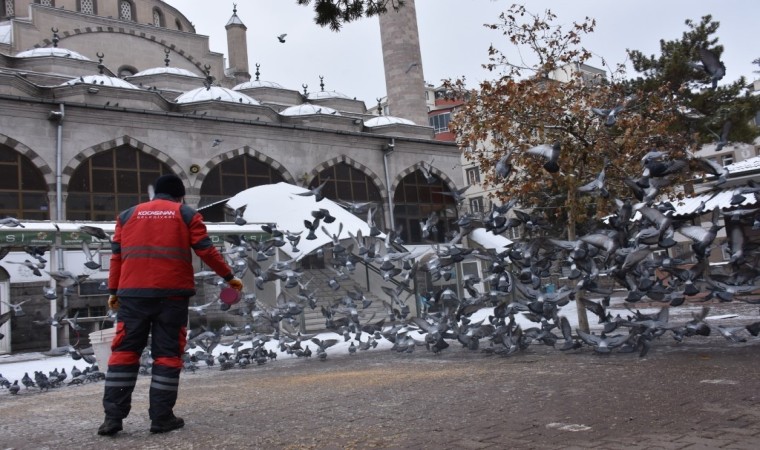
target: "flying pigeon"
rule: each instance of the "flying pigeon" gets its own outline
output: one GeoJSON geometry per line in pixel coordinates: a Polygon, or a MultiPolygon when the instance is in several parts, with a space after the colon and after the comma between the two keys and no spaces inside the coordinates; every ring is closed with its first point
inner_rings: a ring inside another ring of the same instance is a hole
{"type": "Polygon", "coordinates": [[[543,144],[533,147],[527,150],[528,154],[539,156],[545,159],[546,161],[543,166],[545,170],[551,173],[557,173],[560,169],[558,164],[558,160],[560,155],[561,145],[559,141],[555,141],[551,146],[543,144]]]}
{"type": "Polygon", "coordinates": [[[277,38],[280,43],[284,43],[286,38],[287,34],[281,34],[277,36],[277,38]]]}
{"type": "Polygon", "coordinates": [[[717,55],[711,51],[705,48],[699,48],[699,54],[701,63],[690,63],[691,66],[698,69],[701,69],[710,76],[711,84],[714,90],[717,86],[717,82],[725,76],[725,71],[726,69],[724,63],[720,61],[717,55]]]}

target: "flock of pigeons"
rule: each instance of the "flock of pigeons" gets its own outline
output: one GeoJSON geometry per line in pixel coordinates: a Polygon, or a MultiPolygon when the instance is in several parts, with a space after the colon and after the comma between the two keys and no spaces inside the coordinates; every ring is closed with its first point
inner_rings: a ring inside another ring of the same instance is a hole
{"type": "MultiPolygon", "coordinates": [[[[261,227],[270,237],[263,241],[248,240],[242,235],[228,235],[225,254],[237,277],[252,276],[255,287],[244,293],[240,302],[233,305],[217,300],[190,308],[193,314],[205,315],[212,307],[242,318],[243,326],[191,329],[184,358],[186,370],[195,371],[200,365],[217,366],[222,370],[264,364],[277,358],[278,353],[326,360],[328,347],[347,341],[349,353],[374,348],[383,340],[392,342],[391,351],[412,352],[420,345],[437,354],[455,342],[470,350],[508,356],[524,350],[532,344],[543,344],[567,351],[590,347],[597,353],[632,352],[645,356],[656,338],[669,337],[680,343],[685,337],[719,334],[731,342],[743,342],[760,332],[760,321],[744,326],[714,326],[705,321],[710,308],[706,306],[685,322],[672,322],[668,309],[689,302],[707,301],[760,303],[759,249],[746,238],[743,224],[760,230],[760,186],[752,182],[735,189],[729,210],[699,208],[688,217],[676,217],[672,203],[656,201],[662,188],[670,184],[673,175],[688,169],[692,159],[716,179],[716,189],[726,181],[728,171],[709,160],[689,154],[687,159],[673,159],[655,149],[643,157],[641,177],[625,181],[631,189],[632,199],[616,199],[617,211],[602,227],[571,242],[547,236],[548,223],[539,214],[518,210],[513,200],[482,214],[461,214],[445,243],[432,243],[429,250],[422,253],[405,251],[397,229],[382,233],[372,219],[376,209],[371,203],[341,203],[354,214],[365,214],[371,229],[368,236],[339,227],[336,235],[320,224],[335,221],[328,209],[318,207],[305,219],[303,230],[280,230],[273,224],[261,227]],[[316,239],[320,229],[332,242],[316,252],[325,255],[333,274],[322,287],[310,285],[296,261],[271,261],[278,247],[290,244],[295,252],[305,230],[307,240],[316,239]],[[435,280],[454,278],[456,263],[479,258],[487,268],[484,278],[467,274],[460,281],[464,296],[447,287],[431,292],[414,292],[414,279],[420,270],[435,280]],[[462,240],[478,226],[498,235],[519,225],[529,238],[514,243],[501,252],[463,247],[462,240]],[[382,287],[386,299],[369,296],[353,284],[338,295],[360,263],[372,268],[389,284],[382,287]],[[596,316],[603,330],[598,334],[572,328],[560,308],[574,300],[596,316]],[[608,312],[614,283],[625,292],[625,303],[652,302],[663,304],[657,313],[649,314],[631,310],[625,317],[608,312]],[[322,311],[326,329],[336,332],[334,340],[301,333],[299,328],[305,308],[322,311]],[[722,221],[729,229],[725,246],[731,256],[721,274],[713,270],[708,261],[722,221]],[[691,255],[676,258],[657,254],[676,245],[676,232],[691,242],[691,255]],[[256,291],[277,280],[283,286],[273,307],[257,299],[256,291]],[[561,270],[567,275],[567,285],[552,293],[542,289],[543,280],[561,270]],[[471,320],[473,312],[492,307],[492,314],[481,320],[471,320]],[[423,307],[419,317],[410,313],[410,296],[423,307]],[[711,217],[707,227],[693,222],[707,213],[711,217]],[[520,314],[534,324],[525,328],[515,319],[520,314]],[[383,317],[376,319],[378,308],[373,302],[381,302],[383,317]],[[318,298],[326,289],[334,299],[318,298]],[[220,353],[218,345],[230,348],[220,353]]],[[[527,154],[544,159],[547,172],[558,172],[560,143],[532,147],[527,154]]],[[[701,64],[714,86],[725,68],[705,49],[701,64]]],[[[43,389],[59,385],[67,378],[61,373],[56,377],[39,374],[21,383],[43,389]]],[[[608,196],[603,172],[578,190],[581,194],[608,196]]],[[[619,108],[593,110],[606,126],[615,126],[615,117],[624,112],[629,99],[619,108]]],[[[419,221],[424,239],[436,234],[441,220],[433,213],[419,221]]],[[[19,263],[38,271],[44,267],[44,250],[25,248],[31,259],[19,263]]],[[[221,287],[223,282],[212,271],[196,273],[198,283],[221,287]]],[[[71,273],[50,273],[61,284],[71,286],[82,280],[71,273]]],[[[314,196],[317,203],[324,199],[324,183],[299,195],[314,196]]],[[[497,173],[506,180],[512,168],[506,159],[496,165],[497,173]]],[[[104,231],[88,225],[81,230],[101,239],[109,239],[104,231]]],[[[149,373],[152,361],[147,350],[141,359],[141,373],[149,373]]],[[[70,380],[100,379],[101,373],[95,370],[70,380]]],[[[446,193],[461,205],[464,189],[446,193]]],[[[244,226],[243,207],[235,211],[235,223],[244,226]]],[[[0,384],[18,392],[18,385],[0,377],[0,384]]],[[[23,314],[20,302],[3,316],[23,314]]],[[[24,226],[10,218],[0,221],[1,226],[24,226]]],[[[77,323],[63,316],[47,324],[77,323]]],[[[81,349],[68,347],[71,357],[83,357],[81,349]]],[[[424,178],[436,182],[423,165],[424,178]]]]}

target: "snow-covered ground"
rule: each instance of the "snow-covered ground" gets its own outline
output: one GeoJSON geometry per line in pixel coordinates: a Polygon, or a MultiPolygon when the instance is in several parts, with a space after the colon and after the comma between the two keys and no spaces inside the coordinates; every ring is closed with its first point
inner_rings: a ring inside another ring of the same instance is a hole
{"type": "MultiPolygon", "coordinates": [[[[11,382],[19,380],[28,372],[31,377],[35,371],[41,371],[45,374],[54,370],[66,369],[67,373],[75,366],[82,370],[88,365],[81,360],[75,361],[68,356],[49,357],[39,353],[24,353],[12,355],[0,355],[0,374],[11,382]]],[[[760,320],[756,307],[740,303],[735,305],[755,310],[751,315],[744,313],[729,313],[725,314],[718,312],[710,315],[705,319],[711,324],[719,324],[728,320],[749,323],[760,320]]],[[[328,358],[346,356],[352,341],[357,346],[356,340],[345,341],[342,335],[331,332],[319,333],[316,337],[323,340],[337,339],[338,343],[327,349],[328,358]]],[[[692,312],[697,313],[702,306],[699,303],[670,309],[670,322],[681,323],[690,320],[692,312]]],[[[578,325],[576,302],[572,301],[560,309],[560,315],[566,317],[574,330],[578,325]]],[[[631,314],[621,299],[614,299],[608,311],[614,316],[618,314],[624,317],[631,314]]],[[[278,360],[294,358],[297,356],[278,351],[278,342],[271,341],[264,344],[267,350],[271,349],[277,353],[278,360]]],[[[493,313],[493,308],[483,308],[470,317],[473,323],[486,318],[493,313]]],[[[380,339],[376,348],[372,348],[366,352],[377,352],[388,351],[393,345],[385,339],[380,339]]],[[[516,318],[518,323],[525,329],[537,325],[519,314],[516,318]]],[[[595,316],[589,313],[589,321],[592,332],[602,329],[595,316]]],[[[218,345],[214,351],[215,356],[225,352],[233,353],[235,351],[228,345],[218,345]]],[[[633,310],[648,314],[658,312],[661,307],[647,308],[636,308],[635,304],[630,306],[633,310]]],[[[304,341],[301,346],[309,345],[314,353],[317,347],[309,341],[304,341]]],[[[251,347],[251,342],[243,340],[243,345],[239,350],[251,347]]],[[[207,370],[205,364],[197,364],[201,370],[207,370]]],[[[364,333],[361,340],[366,340],[368,334],[364,333]]],[[[100,368],[105,371],[105,364],[101,364],[100,368]]],[[[218,370],[217,364],[210,370],[218,370]]],[[[426,351],[423,346],[417,351],[426,351]]],[[[424,339],[421,334],[418,340],[424,339]]]]}

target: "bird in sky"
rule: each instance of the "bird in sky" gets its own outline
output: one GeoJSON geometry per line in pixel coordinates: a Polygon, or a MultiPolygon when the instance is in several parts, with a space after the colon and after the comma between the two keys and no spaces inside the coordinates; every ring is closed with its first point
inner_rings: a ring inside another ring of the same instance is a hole
{"type": "Polygon", "coordinates": [[[697,63],[691,62],[690,65],[695,68],[701,69],[710,76],[711,85],[712,89],[716,89],[718,81],[722,79],[725,75],[726,68],[724,64],[715,53],[705,48],[699,48],[699,55],[701,63],[697,63]]]}
{"type": "Polygon", "coordinates": [[[285,39],[287,35],[288,34],[284,33],[279,35],[278,34],[277,38],[280,43],[285,43],[286,40],[285,39]]]}

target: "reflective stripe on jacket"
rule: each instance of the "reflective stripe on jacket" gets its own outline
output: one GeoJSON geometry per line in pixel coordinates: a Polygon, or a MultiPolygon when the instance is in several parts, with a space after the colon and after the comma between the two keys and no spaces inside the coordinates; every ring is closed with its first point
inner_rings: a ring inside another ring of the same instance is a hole
{"type": "Polygon", "coordinates": [[[109,279],[109,289],[117,295],[131,297],[159,297],[178,296],[187,297],[195,294],[194,272],[191,249],[213,270],[223,278],[232,278],[231,270],[210,240],[200,214],[190,207],[158,194],[154,200],[140,204],[124,211],[118,216],[114,235],[112,239],[112,252],[109,279]]]}

